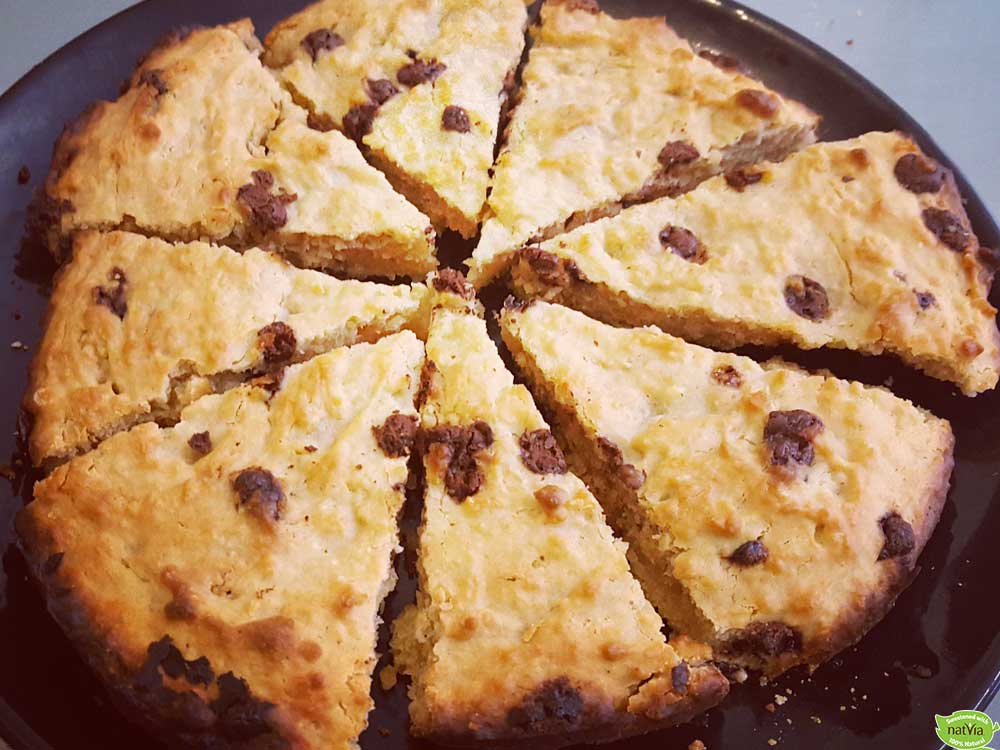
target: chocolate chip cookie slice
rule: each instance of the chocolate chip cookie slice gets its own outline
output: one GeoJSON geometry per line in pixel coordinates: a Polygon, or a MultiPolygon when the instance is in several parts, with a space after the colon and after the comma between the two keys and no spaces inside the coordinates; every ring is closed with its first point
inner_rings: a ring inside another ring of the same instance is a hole
{"type": "Polygon", "coordinates": [[[35,499],[17,518],[22,547],[56,620],[128,714],[176,746],[241,748],[352,748],[366,725],[381,600],[394,584],[391,559],[398,542],[396,520],[407,475],[405,450],[386,451],[376,436],[389,419],[414,418],[413,400],[423,360],[423,345],[406,331],[371,344],[342,348],[289,368],[273,393],[249,384],[188,405],[173,428],[145,424],[111,438],[92,451],[61,466],[34,488],[35,499]]]}
{"type": "Polygon", "coordinates": [[[533,41],[504,147],[497,162],[479,244],[470,263],[470,278],[479,288],[507,268],[512,252],[529,242],[547,238],[585,222],[617,212],[622,205],[686,191],[705,178],[765,159],[778,159],[813,140],[818,117],[797,102],[785,98],[737,70],[716,65],[698,55],[659,18],[615,19],[599,11],[596,3],[573,0],[548,0],[541,9],[541,25],[532,28],[533,41]]]}
{"type": "Polygon", "coordinates": [[[432,0],[420,3],[398,0],[376,3],[359,0],[322,0],[279,23],[265,40],[265,63],[277,69],[279,78],[298,102],[309,109],[313,126],[320,129],[338,128],[364,146],[374,163],[385,172],[394,186],[432,219],[435,225],[452,229],[467,237],[475,235],[486,194],[500,118],[523,47],[527,16],[523,0],[432,0]]]}
{"type": "Polygon", "coordinates": [[[394,286],[338,279],[319,272],[299,269],[257,248],[240,254],[228,248],[198,242],[174,244],[129,233],[85,231],[78,234],[73,258],[58,277],[50,304],[47,327],[33,365],[24,405],[34,422],[29,443],[34,462],[49,465],[86,450],[112,434],[149,420],[177,420],[181,409],[200,395],[226,389],[256,375],[279,379],[282,368],[338,346],[373,340],[406,327],[422,328],[431,292],[422,284],[394,286]]]}
{"type": "Polygon", "coordinates": [[[929,375],[956,383],[967,396],[994,388],[1000,372],[1000,336],[987,295],[996,264],[992,254],[978,247],[952,178],[903,134],[874,132],[848,141],[812,145],[778,164],[763,163],[748,169],[757,179],[719,177],[706,182],[682,197],[640,205],[520,252],[512,274],[518,294],[562,302],[608,322],[625,325],[651,324],[688,339],[726,348],[749,343],[765,344],[792,343],[804,348],[837,347],[875,354],[888,350],[929,375]]]}
{"type": "Polygon", "coordinates": [[[485,322],[475,315],[441,308],[433,314],[428,342],[420,436],[426,477],[424,513],[419,552],[420,586],[416,602],[395,624],[392,644],[397,666],[412,677],[410,714],[413,732],[447,744],[534,742],[541,748],[612,739],[682,722],[723,699],[728,683],[716,668],[674,651],[661,634],[661,622],[630,573],[622,545],[612,535],[596,500],[568,469],[565,456],[523,386],[515,385],[487,332],[485,322]]]}
{"type": "Polygon", "coordinates": [[[537,301],[503,312],[502,333],[539,403],[556,417],[554,426],[571,469],[583,477],[604,507],[612,526],[629,542],[629,561],[645,592],[674,631],[713,645],[717,659],[776,674],[800,663],[814,667],[857,640],[884,615],[917,571],[917,558],[935,527],[948,489],[954,440],[948,423],[882,389],[806,373],[775,362],[761,366],[750,359],[697,347],[653,328],[625,329],[608,326],[567,308],[537,301]]]}
{"type": "Polygon", "coordinates": [[[423,276],[436,267],[433,232],[429,220],[393,189],[383,175],[367,164],[354,143],[338,132],[322,133],[306,126],[307,112],[297,107],[259,59],[261,48],[248,19],[224,26],[200,29],[164,40],[142,60],[115,102],[99,101],[65,131],[56,146],[44,191],[36,202],[33,218],[58,256],[69,253],[72,234],[83,229],[125,229],[178,241],[210,240],[240,248],[259,246],[284,253],[299,265],[328,269],[354,276],[423,276]]]}

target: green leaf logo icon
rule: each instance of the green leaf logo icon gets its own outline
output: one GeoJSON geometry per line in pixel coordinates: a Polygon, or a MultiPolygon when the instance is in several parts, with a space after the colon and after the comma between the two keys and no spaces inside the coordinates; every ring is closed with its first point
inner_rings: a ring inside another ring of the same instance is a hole
{"type": "Polygon", "coordinates": [[[935,714],[935,731],[938,738],[946,745],[957,750],[975,750],[986,747],[1000,729],[1000,725],[983,712],[970,710],[961,710],[945,716],[935,714]]]}

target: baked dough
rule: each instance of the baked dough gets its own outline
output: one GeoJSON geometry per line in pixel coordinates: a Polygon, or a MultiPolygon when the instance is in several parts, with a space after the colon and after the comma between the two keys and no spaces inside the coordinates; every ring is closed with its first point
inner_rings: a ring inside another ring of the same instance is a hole
{"type": "Polygon", "coordinates": [[[240,254],[230,249],[198,242],[175,245],[125,232],[100,233],[87,231],[78,234],[73,258],[59,276],[51,298],[45,333],[33,364],[24,408],[35,419],[29,445],[35,464],[50,464],[86,450],[112,434],[147,420],[177,420],[181,409],[198,396],[224,389],[256,375],[276,372],[285,366],[338,346],[373,340],[406,327],[421,329],[427,286],[420,284],[393,286],[335,278],[316,271],[298,269],[264,251],[252,249],[240,254]]]}
{"type": "Polygon", "coordinates": [[[567,472],[565,460],[526,389],[514,383],[479,316],[441,309],[433,315],[429,334],[421,416],[426,481],[418,563],[421,580],[416,602],[395,622],[393,648],[397,665],[412,676],[410,714],[413,733],[449,744],[530,742],[544,748],[611,739],[685,721],[725,697],[728,682],[714,666],[684,660],[664,641],[660,620],[629,571],[623,543],[613,537],[597,502],[578,478],[567,472]]]}
{"type": "Polygon", "coordinates": [[[527,17],[524,0],[428,0],[418,3],[401,0],[373,3],[366,0],[322,0],[279,23],[265,39],[265,63],[279,70],[279,78],[299,103],[308,108],[317,127],[341,129],[364,144],[372,161],[387,174],[393,185],[432,219],[436,226],[450,228],[469,238],[475,235],[485,198],[502,109],[522,51],[527,17]]]}
{"type": "Polygon", "coordinates": [[[108,439],[93,451],[64,464],[35,486],[34,500],[17,518],[24,553],[46,596],[49,610],[129,715],[157,734],[196,747],[354,749],[372,703],[369,695],[381,601],[395,582],[391,559],[398,546],[396,521],[407,475],[405,454],[387,455],[378,434],[389,418],[416,418],[413,403],[423,359],[423,345],[405,331],[377,342],[340,349],[289,368],[276,392],[249,385],[200,399],[186,408],[174,428],[147,423],[108,439]]]}
{"type": "Polygon", "coordinates": [[[503,312],[502,333],[539,403],[551,414],[572,466],[600,499],[614,528],[629,542],[629,560],[647,595],[675,631],[714,646],[717,658],[775,674],[799,663],[814,667],[858,639],[885,614],[916,572],[916,560],[936,524],[946,495],[952,464],[953,437],[948,423],[882,389],[808,373],[777,363],[760,365],[747,358],[690,345],[655,328],[623,329],[605,325],[567,308],[538,301],[503,312]]]}
{"type": "Polygon", "coordinates": [[[758,182],[735,188],[721,176],[674,200],[668,198],[629,209],[522,252],[513,273],[514,286],[523,296],[539,295],[577,308],[607,322],[625,325],[652,324],[684,338],[726,348],[747,344],[793,343],[804,348],[836,347],[876,354],[888,351],[935,377],[954,382],[969,396],[997,385],[1000,351],[995,310],[987,300],[993,273],[978,260],[979,249],[952,178],[902,134],[873,132],[847,141],[816,144],[777,164],[763,164],[751,168],[758,182]]]}
{"type": "Polygon", "coordinates": [[[682,192],[709,176],[764,159],[777,159],[812,140],[818,117],[798,103],[781,96],[735,70],[721,68],[700,57],[659,18],[615,19],[600,12],[594,3],[577,0],[547,0],[541,11],[541,25],[532,29],[533,42],[503,150],[498,159],[480,239],[470,264],[470,280],[480,288],[507,267],[511,253],[533,239],[550,237],[577,224],[616,212],[622,204],[682,192]]]}
{"type": "Polygon", "coordinates": [[[215,241],[241,248],[255,245],[284,252],[299,264],[359,276],[408,276],[420,278],[436,267],[433,230],[427,218],[392,189],[385,177],[367,164],[354,143],[338,132],[322,133],[306,127],[306,112],[295,105],[259,59],[261,49],[249,19],[227,25],[197,30],[165,39],[141,61],[118,100],[97,102],[64,132],[57,144],[43,195],[36,205],[36,219],[45,225],[47,240],[57,256],[65,256],[74,232],[84,229],[127,229],[172,240],[215,241]]]}

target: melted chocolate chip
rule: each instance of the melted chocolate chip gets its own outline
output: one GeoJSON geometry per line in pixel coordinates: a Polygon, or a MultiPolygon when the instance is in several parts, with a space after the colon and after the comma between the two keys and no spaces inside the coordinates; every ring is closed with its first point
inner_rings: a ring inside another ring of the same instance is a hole
{"type": "Polygon", "coordinates": [[[745,567],[753,566],[765,562],[768,558],[768,551],[765,545],[759,540],[751,540],[740,545],[727,559],[734,564],[745,567]]]}
{"type": "Polygon", "coordinates": [[[732,56],[722,53],[715,52],[707,49],[703,49],[698,52],[699,57],[707,60],[721,69],[729,71],[739,71],[743,69],[742,65],[738,59],[732,56]]]}
{"type": "Polygon", "coordinates": [[[563,474],[567,472],[567,463],[562,451],[550,430],[546,428],[523,433],[519,439],[520,453],[521,460],[530,471],[537,474],[563,474]]]}
{"type": "Polygon", "coordinates": [[[970,237],[958,216],[949,211],[928,206],[922,213],[923,222],[928,229],[944,244],[955,252],[962,252],[968,244],[970,237]]]}
{"type": "Polygon", "coordinates": [[[236,740],[247,741],[272,731],[266,719],[268,713],[274,708],[274,704],[253,697],[246,682],[231,672],[227,672],[219,677],[218,682],[219,690],[218,697],[209,705],[218,717],[218,728],[224,736],[236,740]]]}
{"type": "Polygon", "coordinates": [[[248,506],[251,512],[265,520],[279,520],[285,503],[285,496],[279,480],[269,471],[260,467],[251,467],[241,471],[232,481],[233,488],[239,496],[241,505],[248,506]]]}
{"type": "Polygon", "coordinates": [[[928,292],[915,291],[914,293],[918,304],[921,310],[925,310],[936,304],[936,298],[932,293],[928,292]]]}
{"type": "Polygon", "coordinates": [[[790,464],[812,465],[814,458],[813,440],[823,431],[824,426],[819,417],[805,410],[798,409],[785,411],[772,411],[769,415],[763,431],[763,437],[769,449],[771,465],[786,466],[790,464]]]}
{"type": "Polygon", "coordinates": [[[381,426],[376,426],[372,428],[377,443],[384,454],[392,459],[409,455],[416,437],[418,425],[417,416],[394,413],[389,416],[381,426]]]}
{"type": "Polygon", "coordinates": [[[47,576],[55,574],[61,566],[64,558],[64,552],[57,552],[48,557],[43,564],[42,569],[43,574],[47,576]]]}
{"type": "Polygon", "coordinates": [[[824,287],[818,282],[802,275],[793,275],[788,277],[784,290],[784,298],[788,307],[798,315],[812,321],[819,321],[828,317],[830,309],[828,296],[824,287]]]}
{"type": "Polygon", "coordinates": [[[273,175],[265,170],[255,170],[252,174],[252,182],[241,186],[237,193],[237,201],[249,211],[251,222],[259,228],[265,230],[273,230],[283,227],[287,222],[287,213],[286,204],[293,202],[297,199],[297,195],[287,193],[283,190],[276,195],[270,193],[274,183],[273,175]]]}
{"type": "Polygon", "coordinates": [[[169,635],[166,635],[158,641],[148,644],[147,657],[135,679],[136,686],[146,691],[154,691],[163,686],[162,673],[173,679],[185,679],[190,685],[210,685],[215,676],[207,658],[201,657],[191,661],[185,660],[169,635]]]}
{"type": "Polygon", "coordinates": [[[249,384],[254,387],[260,388],[266,391],[273,397],[280,388],[284,378],[284,368],[256,377],[249,381],[249,384]]]}
{"type": "Polygon", "coordinates": [[[265,362],[269,364],[287,362],[294,356],[297,346],[297,340],[294,330],[284,322],[276,321],[260,329],[257,334],[258,342],[265,362]]]}
{"type": "Polygon", "coordinates": [[[155,89],[158,97],[166,94],[169,90],[162,78],[163,71],[159,69],[150,69],[142,72],[138,79],[139,84],[149,86],[155,89]]]}
{"type": "Polygon", "coordinates": [[[507,717],[507,722],[531,735],[545,735],[570,730],[578,725],[584,713],[584,702],[581,694],[565,676],[548,681],[526,696],[519,705],[509,711],[507,717]]]}
{"type": "Polygon", "coordinates": [[[388,79],[367,79],[367,86],[368,95],[372,102],[380,106],[399,93],[399,89],[388,79]]]}
{"type": "Polygon", "coordinates": [[[336,128],[333,120],[329,115],[322,113],[309,112],[307,115],[306,123],[309,128],[321,132],[329,132],[336,128]]]}
{"type": "Polygon", "coordinates": [[[345,41],[342,36],[330,29],[322,28],[311,32],[303,38],[301,44],[309,53],[314,63],[321,52],[330,51],[338,47],[343,45],[345,41]]]}
{"type": "Polygon", "coordinates": [[[435,290],[454,294],[464,299],[470,300],[475,297],[475,291],[462,272],[458,270],[450,268],[442,268],[432,279],[432,284],[435,290]]]}
{"type": "Polygon", "coordinates": [[[625,485],[631,489],[639,489],[645,481],[646,476],[644,471],[630,464],[625,463],[620,449],[611,441],[603,437],[597,437],[597,444],[612,469],[617,472],[625,485]]]}
{"type": "Polygon", "coordinates": [[[459,106],[453,105],[449,105],[445,107],[442,116],[442,127],[444,130],[462,133],[466,133],[470,131],[471,125],[469,117],[465,109],[459,106]]]}
{"type": "Polygon", "coordinates": [[[107,307],[120,319],[124,319],[128,308],[126,298],[127,281],[124,271],[118,267],[114,267],[109,273],[108,278],[114,283],[108,287],[97,286],[93,291],[95,303],[107,307]]]}
{"type": "Polygon", "coordinates": [[[437,370],[436,364],[428,358],[421,370],[420,380],[418,390],[415,395],[414,402],[417,409],[419,409],[425,404],[432,385],[433,377],[437,370]]]}
{"type": "Polygon", "coordinates": [[[554,254],[535,246],[530,246],[522,249],[521,257],[525,259],[538,280],[547,286],[560,288],[567,286],[574,280],[582,280],[582,275],[574,262],[565,260],[554,254]]]}
{"type": "Polygon", "coordinates": [[[659,162],[666,170],[676,165],[689,163],[698,158],[700,154],[697,148],[688,142],[678,140],[669,142],[661,149],[657,157],[659,162]]]}
{"type": "Polygon", "coordinates": [[[898,182],[905,188],[914,193],[937,193],[941,188],[945,179],[945,172],[939,165],[921,154],[909,153],[900,157],[894,166],[894,174],[898,182]]]}
{"type": "Polygon", "coordinates": [[[671,671],[671,683],[674,692],[683,695],[687,693],[690,680],[690,670],[687,663],[683,661],[673,667],[671,671]]]}
{"type": "Polygon", "coordinates": [[[493,435],[491,428],[481,419],[468,426],[450,425],[439,426],[426,431],[424,435],[424,442],[430,452],[438,445],[446,466],[444,474],[444,483],[449,496],[460,502],[473,495],[481,488],[485,477],[477,462],[476,454],[492,445],[493,435]]]}
{"type": "Polygon", "coordinates": [[[726,365],[715,368],[711,374],[714,381],[718,384],[734,388],[739,388],[742,383],[742,377],[739,371],[734,367],[730,365],[726,365]]]}
{"type": "Polygon", "coordinates": [[[369,101],[352,107],[345,115],[343,119],[343,128],[345,135],[360,143],[363,137],[371,132],[374,118],[378,111],[378,105],[369,101]]]}
{"type": "Polygon", "coordinates": [[[798,629],[777,621],[753,622],[743,629],[736,632],[729,637],[724,647],[724,652],[730,655],[747,655],[762,658],[776,657],[784,653],[799,653],[802,649],[802,634],[798,629]]]}
{"type": "Polygon", "coordinates": [[[694,233],[683,227],[667,224],[660,232],[659,239],[662,246],[669,249],[676,255],[687,261],[698,264],[703,264],[707,259],[707,250],[694,233]]]}
{"type": "Polygon", "coordinates": [[[401,84],[412,87],[423,83],[433,81],[445,71],[446,65],[434,59],[426,60],[415,59],[415,60],[399,69],[397,73],[397,79],[401,84]]]}
{"type": "Polygon", "coordinates": [[[771,119],[778,113],[781,107],[781,101],[771,93],[755,89],[745,89],[738,92],[735,96],[736,103],[759,117],[766,119],[771,119]]]}
{"type": "Polygon", "coordinates": [[[746,187],[760,182],[763,178],[764,173],[755,170],[744,168],[736,168],[725,173],[724,178],[728,186],[742,193],[746,187]]]}
{"type": "Polygon", "coordinates": [[[916,545],[915,535],[911,524],[904,520],[896,511],[887,514],[880,519],[879,523],[886,540],[877,557],[878,561],[904,556],[913,551],[916,545]]]}
{"type": "Polygon", "coordinates": [[[188,445],[194,452],[200,456],[205,455],[212,451],[213,446],[210,435],[208,431],[203,431],[192,435],[188,441],[188,445]]]}

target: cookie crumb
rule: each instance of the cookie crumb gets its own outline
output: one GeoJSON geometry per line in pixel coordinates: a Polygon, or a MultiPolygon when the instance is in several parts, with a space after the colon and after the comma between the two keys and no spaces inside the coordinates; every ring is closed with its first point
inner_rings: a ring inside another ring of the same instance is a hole
{"type": "Polygon", "coordinates": [[[384,691],[389,691],[396,685],[398,676],[397,670],[391,665],[386,665],[379,673],[379,680],[381,687],[384,691]]]}
{"type": "Polygon", "coordinates": [[[767,703],[764,708],[769,712],[771,713],[775,713],[777,709],[774,703],[767,703]]]}
{"type": "Polygon", "coordinates": [[[703,741],[699,739],[695,739],[688,745],[688,750],[706,750],[706,746],[703,741]]]}
{"type": "Polygon", "coordinates": [[[15,340],[10,344],[10,348],[13,350],[28,351],[29,347],[20,340],[15,340]]]}
{"type": "Polygon", "coordinates": [[[30,181],[31,175],[30,171],[27,165],[22,165],[17,173],[17,182],[20,186],[26,184],[30,181]]]}

